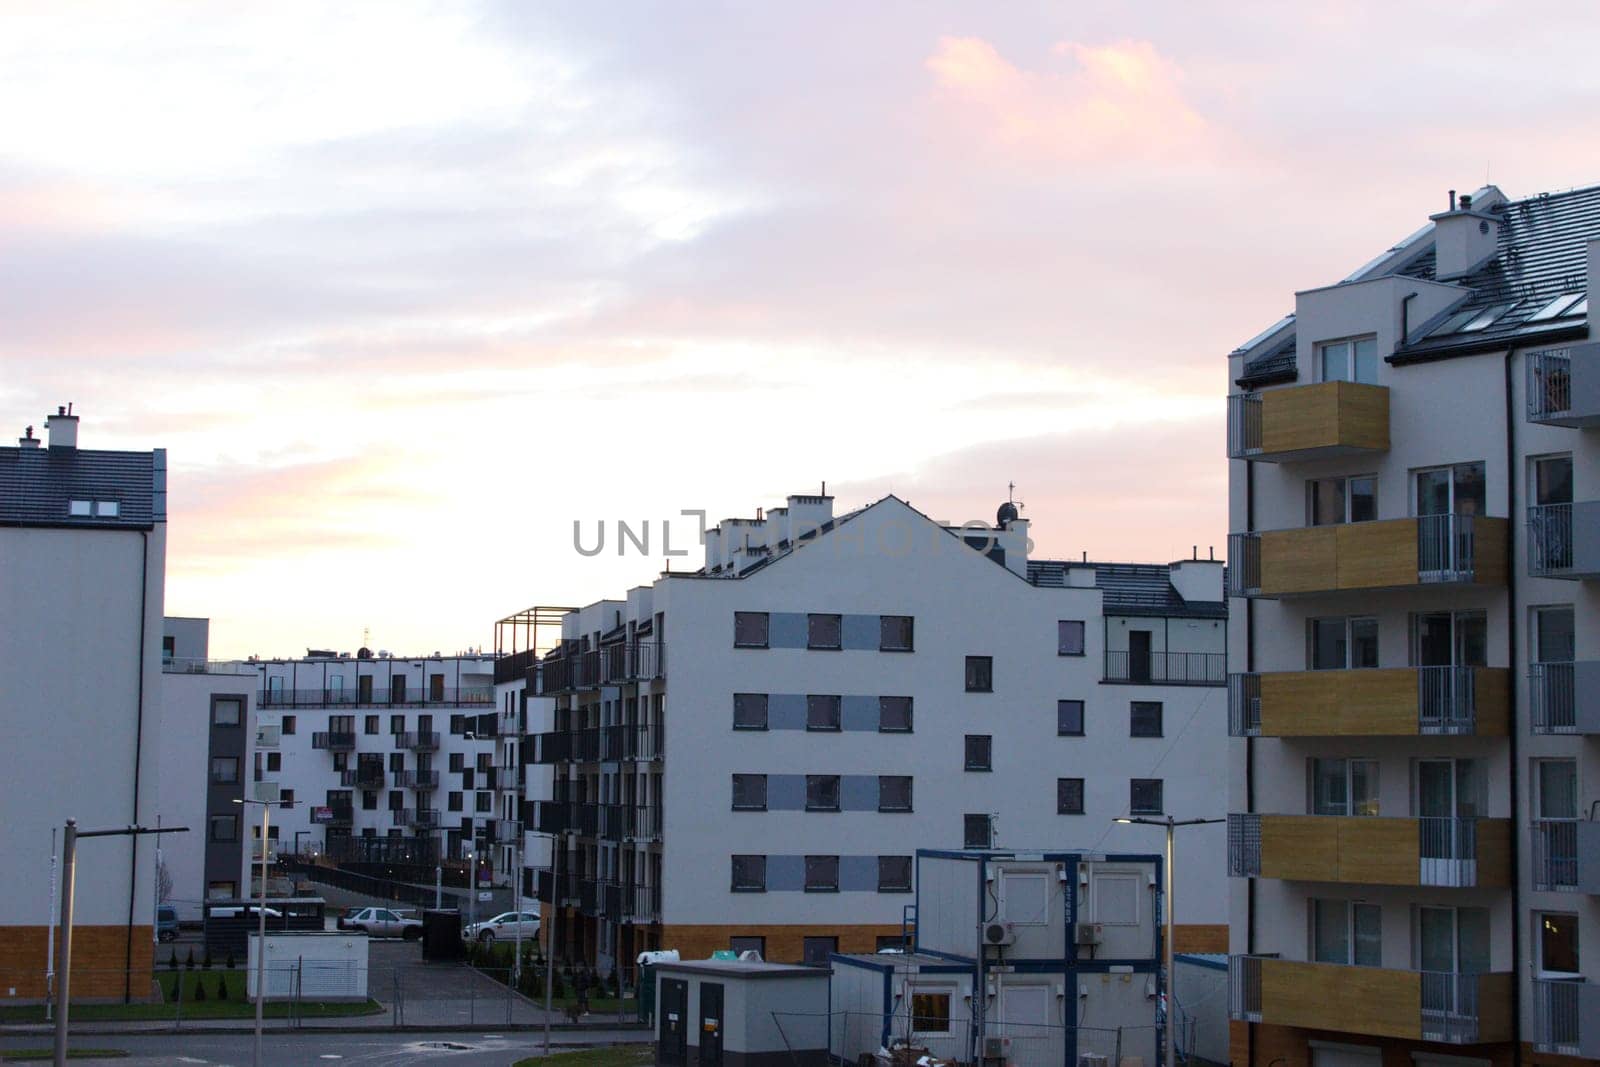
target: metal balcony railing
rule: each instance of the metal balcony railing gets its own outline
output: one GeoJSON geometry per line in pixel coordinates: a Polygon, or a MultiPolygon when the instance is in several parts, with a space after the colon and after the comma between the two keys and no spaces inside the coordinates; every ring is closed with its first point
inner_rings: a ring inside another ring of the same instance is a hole
{"type": "Polygon", "coordinates": [[[404,808],[391,810],[394,825],[407,826],[429,829],[439,826],[440,812],[436,809],[425,809],[404,808]]]}
{"type": "Polygon", "coordinates": [[[495,825],[495,841],[500,844],[510,845],[518,843],[522,840],[523,832],[522,824],[515,820],[498,820],[495,825]]]}
{"type": "Polygon", "coordinates": [[[1259,593],[1261,586],[1261,542],[1259,533],[1230,533],[1228,539],[1227,595],[1232,596],[1253,596],[1259,593]]]}
{"type": "Polygon", "coordinates": [[[1527,516],[1528,571],[1531,576],[1558,576],[1572,569],[1574,564],[1573,506],[1570,502],[1529,506],[1527,516]]]}
{"type": "Polygon", "coordinates": [[[1421,977],[1422,1037],[1427,1040],[1455,1043],[1476,1043],[1479,1038],[1479,976],[1475,974],[1423,971],[1421,977]]]}
{"type": "Polygon", "coordinates": [[[1227,656],[1223,653],[1191,652],[1153,652],[1138,654],[1127,651],[1106,651],[1104,681],[1116,683],[1203,686],[1224,686],[1227,682],[1227,656]]]}
{"type": "Polygon", "coordinates": [[[1417,668],[1419,733],[1433,735],[1472,734],[1476,728],[1476,668],[1468,666],[1427,666],[1417,668]]]}
{"type": "Polygon", "coordinates": [[[1419,853],[1421,863],[1420,884],[1436,886],[1467,887],[1478,885],[1476,874],[1478,819],[1469,817],[1418,817],[1419,853]]]}
{"type": "Polygon", "coordinates": [[[1228,814],[1227,819],[1228,859],[1230,877],[1250,877],[1259,876],[1261,869],[1261,823],[1259,814],[1228,814]]]}
{"type": "Polygon", "coordinates": [[[1570,350],[1562,348],[1532,353],[1527,356],[1528,377],[1527,384],[1527,420],[1534,422],[1541,422],[1569,417],[1572,409],[1571,364],[1570,350]]]}
{"type": "Polygon", "coordinates": [[[349,751],[354,749],[356,745],[356,734],[352,732],[313,732],[312,749],[323,749],[331,751],[349,751]]]}
{"type": "Polygon", "coordinates": [[[621,921],[639,924],[660,922],[660,889],[658,885],[622,884],[621,921]]]}
{"type": "Polygon", "coordinates": [[[626,825],[625,810],[622,805],[606,805],[601,808],[600,823],[600,836],[609,841],[620,842],[625,838],[626,825]]]}
{"type": "Polygon", "coordinates": [[[1575,890],[1578,886],[1578,823],[1576,819],[1542,819],[1534,822],[1532,829],[1534,887],[1538,890],[1575,890]]]}
{"type": "Polygon", "coordinates": [[[1547,662],[1530,665],[1529,684],[1531,731],[1537,734],[1569,734],[1577,732],[1576,708],[1575,664],[1571,662],[1547,662]]]}
{"type": "Polygon", "coordinates": [[[1228,454],[1230,458],[1241,459],[1260,454],[1263,448],[1262,396],[1258,393],[1241,393],[1228,396],[1227,426],[1228,436],[1228,454]]]}
{"type": "Polygon", "coordinates": [[[1234,955],[1229,957],[1229,1016],[1235,1020],[1261,1023],[1262,986],[1261,975],[1263,956],[1234,955]]]}
{"type": "Polygon", "coordinates": [[[493,688],[487,686],[430,689],[380,690],[376,685],[372,691],[363,695],[358,689],[264,689],[258,691],[258,706],[264,708],[363,707],[404,707],[476,705],[492,705],[494,701],[493,688]]]}
{"type": "Polygon", "coordinates": [[[624,830],[624,838],[638,841],[651,841],[660,840],[662,833],[662,808],[658,805],[639,805],[624,808],[625,825],[624,830]]]}
{"type": "Polygon", "coordinates": [[[1418,578],[1420,582],[1429,583],[1471,581],[1475,572],[1475,516],[1464,514],[1421,515],[1417,519],[1418,578]]]}
{"type": "Polygon", "coordinates": [[[440,774],[435,770],[424,771],[409,770],[393,771],[393,779],[395,788],[430,791],[439,788],[440,774]]]}
{"type": "Polygon", "coordinates": [[[1229,734],[1234,737],[1259,736],[1261,731],[1261,675],[1257,673],[1230,674],[1228,681],[1229,697],[1229,734]]]}
{"type": "Polygon", "coordinates": [[[627,728],[622,725],[614,725],[602,727],[601,745],[601,758],[606,761],[619,761],[625,758],[627,728]]]}
{"type": "Polygon", "coordinates": [[[534,735],[536,751],[535,762],[541,764],[552,764],[565,762],[571,758],[572,736],[571,731],[554,731],[534,735]]]}
{"type": "Polygon", "coordinates": [[[354,769],[348,769],[341,772],[340,783],[343,788],[382,789],[385,783],[385,773],[382,767],[358,767],[354,769]]]}
{"type": "Polygon", "coordinates": [[[420,751],[434,751],[438,749],[440,744],[440,733],[436,731],[408,731],[395,734],[395,747],[400,749],[420,751]]]}
{"type": "Polygon", "coordinates": [[[538,832],[549,834],[564,833],[569,830],[572,821],[569,817],[569,805],[564,801],[550,801],[542,800],[536,802],[535,826],[538,832]]]}
{"type": "Polygon", "coordinates": [[[1533,984],[1534,1032],[1531,1040],[1539,1052],[1575,1056],[1581,1056],[1583,1031],[1589,1026],[1600,1026],[1600,1019],[1584,1019],[1581,1001],[1587,983],[1581,978],[1567,979],[1534,979],[1533,984]]]}

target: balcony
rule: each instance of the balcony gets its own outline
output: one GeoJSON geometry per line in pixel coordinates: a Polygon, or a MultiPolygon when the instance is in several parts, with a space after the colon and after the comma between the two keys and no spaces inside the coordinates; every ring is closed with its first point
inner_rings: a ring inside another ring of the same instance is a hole
{"type": "Polygon", "coordinates": [[[1533,353],[1527,358],[1527,418],[1529,422],[1558,426],[1580,428],[1600,426],[1600,367],[1595,364],[1600,355],[1600,344],[1588,343],[1533,353]]]}
{"type": "Polygon", "coordinates": [[[394,788],[428,791],[436,790],[439,786],[440,776],[438,771],[434,770],[422,771],[412,770],[393,771],[394,788]]]}
{"type": "Polygon", "coordinates": [[[1509,973],[1465,974],[1400,970],[1305,962],[1255,956],[1233,956],[1229,962],[1230,1018],[1240,1021],[1404,1039],[1466,1044],[1506,1041],[1512,1038],[1513,975],[1509,973]]]}
{"type": "Polygon", "coordinates": [[[606,840],[616,842],[625,840],[628,821],[626,814],[629,810],[620,805],[606,805],[601,808],[600,821],[600,836],[606,840]]]}
{"type": "Polygon", "coordinates": [[[1389,391],[1387,387],[1349,382],[1326,382],[1229,396],[1228,415],[1229,458],[1268,462],[1290,462],[1385,452],[1389,450],[1389,391]]]}
{"type": "Polygon", "coordinates": [[[1532,824],[1533,878],[1535,889],[1547,891],[1569,891],[1600,895],[1600,822],[1574,819],[1540,819],[1532,824]]]}
{"type": "Polygon", "coordinates": [[[336,752],[343,751],[347,752],[354,750],[356,743],[356,734],[352,732],[313,732],[312,749],[323,749],[336,752]]]}
{"type": "Polygon", "coordinates": [[[325,805],[312,810],[312,822],[319,825],[339,827],[349,827],[353,821],[353,805],[348,802],[325,805]]]}
{"type": "Polygon", "coordinates": [[[662,834],[662,810],[658,805],[624,806],[623,811],[624,824],[623,831],[624,840],[641,841],[660,841],[662,834]]]}
{"type": "Polygon", "coordinates": [[[1229,535],[1229,596],[1279,598],[1339,592],[1413,588],[1433,584],[1505,585],[1507,574],[1508,523],[1505,519],[1466,515],[1437,515],[1229,535]]]}
{"type": "Polygon", "coordinates": [[[440,733],[436,731],[410,731],[395,734],[395,747],[400,749],[418,751],[436,751],[440,744],[440,733]]]}
{"type": "Polygon", "coordinates": [[[572,817],[569,804],[563,801],[540,800],[536,802],[535,828],[539,833],[550,834],[566,833],[570,830],[574,821],[572,817]]]}
{"type": "Polygon", "coordinates": [[[534,735],[536,754],[533,762],[540,764],[553,764],[566,762],[571,759],[572,745],[572,732],[560,730],[534,735]]]}
{"type": "Polygon", "coordinates": [[[345,788],[358,788],[370,790],[383,788],[385,783],[385,772],[381,766],[371,767],[358,766],[354,769],[348,769],[340,773],[340,785],[345,788]]]}
{"type": "Polygon", "coordinates": [[[1538,505],[1528,508],[1527,529],[1528,571],[1531,576],[1573,580],[1600,578],[1600,500],[1584,502],[1538,505]]]}
{"type": "Polygon", "coordinates": [[[495,824],[494,840],[499,844],[506,845],[512,845],[521,844],[523,840],[523,829],[521,823],[515,820],[497,820],[495,824]]]}
{"type": "Polygon", "coordinates": [[[1301,737],[1455,735],[1505,736],[1509,727],[1511,671],[1501,668],[1444,666],[1434,667],[1235,674],[1229,679],[1229,719],[1231,736],[1301,737]]]}
{"type": "Polygon", "coordinates": [[[1529,666],[1530,719],[1531,731],[1536,734],[1559,734],[1600,735],[1600,661],[1538,663],[1529,666]]]}
{"type": "Polygon", "coordinates": [[[1127,651],[1106,651],[1103,681],[1107,683],[1201,686],[1222,686],[1227,684],[1225,653],[1187,652],[1153,652],[1138,654],[1127,651]]]}
{"type": "Polygon", "coordinates": [[[391,814],[395,825],[413,827],[421,829],[435,829],[439,824],[440,812],[436,809],[423,809],[403,808],[401,809],[392,809],[391,814]]]}
{"type": "Polygon", "coordinates": [[[1397,818],[1385,817],[1254,814],[1228,815],[1229,872],[1231,876],[1368,885],[1508,888],[1511,884],[1511,828],[1509,819],[1429,817],[1397,818]]]}
{"type": "Polygon", "coordinates": [[[407,688],[382,690],[376,687],[366,692],[356,689],[337,688],[317,689],[266,689],[258,691],[258,708],[386,707],[461,706],[493,705],[494,701],[493,688],[484,686],[458,688],[444,687],[425,690],[407,688]]]}
{"type": "Polygon", "coordinates": [[[646,924],[660,922],[660,887],[625,883],[621,885],[620,918],[623,923],[646,924]]]}
{"type": "Polygon", "coordinates": [[[1538,1052],[1600,1060],[1600,986],[1576,979],[1535,979],[1532,984],[1534,1026],[1530,1041],[1538,1052]]]}

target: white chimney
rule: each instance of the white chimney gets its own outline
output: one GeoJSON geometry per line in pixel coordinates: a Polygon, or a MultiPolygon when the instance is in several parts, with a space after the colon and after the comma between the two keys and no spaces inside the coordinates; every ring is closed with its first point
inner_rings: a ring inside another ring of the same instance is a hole
{"type": "Polygon", "coordinates": [[[25,435],[18,440],[19,447],[26,449],[36,449],[40,447],[40,440],[33,435],[33,426],[30,425],[26,427],[25,435]]]}
{"type": "Polygon", "coordinates": [[[74,449],[77,445],[78,417],[69,413],[69,407],[58,407],[58,413],[47,416],[46,425],[50,448],[74,449]]]}
{"type": "Polygon", "coordinates": [[[1219,602],[1224,600],[1223,581],[1224,564],[1220,561],[1194,559],[1171,563],[1169,570],[1169,580],[1175,591],[1187,602],[1219,602]]]}
{"type": "Polygon", "coordinates": [[[1463,194],[1458,203],[1454,191],[1450,192],[1450,208],[1445,212],[1429,216],[1433,223],[1436,262],[1435,276],[1438,281],[1448,281],[1464,276],[1492,256],[1497,250],[1501,222],[1500,217],[1487,209],[1505,201],[1498,188],[1490,186],[1475,195],[1463,194]]]}

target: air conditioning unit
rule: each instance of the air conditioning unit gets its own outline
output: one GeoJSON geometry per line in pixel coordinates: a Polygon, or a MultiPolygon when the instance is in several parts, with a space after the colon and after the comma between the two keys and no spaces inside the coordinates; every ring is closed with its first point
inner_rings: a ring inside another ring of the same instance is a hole
{"type": "Polygon", "coordinates": [[[992,946],[1004,946],[1014,944],[1016,935],[1013,924],[1006,922],[992,922],[985,925],[983,933],[984,944],[992,946]]]}
{"type": "Polygon", "coordinates": [[[1011,1038],[990,1036],[984,1038],[983,1047],[983,1058],[988,1059],[1008,1059],[1011,1052],[1011,1038]]]}
{"type": "Polygon", "coordinates": [[[1075,933],[1075,944],[1079,946],[1097,946],[1103,941],[1103,924],[1095,923],[1081,922],[1076,924],[1075,933]]]}

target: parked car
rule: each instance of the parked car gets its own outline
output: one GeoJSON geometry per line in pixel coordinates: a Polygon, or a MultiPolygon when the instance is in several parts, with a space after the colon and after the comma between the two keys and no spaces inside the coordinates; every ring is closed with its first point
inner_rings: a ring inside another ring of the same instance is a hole
{"type": "Polygon", "coordinates": [[[341,930],[351,929],[350,923],[355,917],[366,909],[361,906],[351,906],[344,909],[343,913],[337,918],[336,923],[337,928],[341,930]]]}
{"type": "Polygon", "coordinates": [[[531,939],[537,934],[539,927],[539,914],[532,912],[506,912],[484,921],[468,925],[463,930],[463,940],[476,940],[485,944],[493,944],[496,939],[515,939],[520,929],[521,939],[531,939]]]}
{"type": "Polygon", "coordinates": [[[409,940],[421,938],[423,925],[419,918],[387,908],[367,907],[358,910],[354,915],[348,916],[342,920],[345,929],[361,931],[377,937],[399,937],[409,940]]]}
{"type": "Polygon", "coordinates": [[[213,918],[235,918],[242,915],[252,919],[257,918],[264,911],[265,916],[270,919],[282,918],[282,912],[272,907],[267,907],[263,909],[256,905],[249,906],[237,906],[215,907],[209,910],[209,915],[213,918]]]}
{"type": "Polygon", "coordinates": [[[156,937],[158,941],[163,942],[174,941],[179,935],[179,922],[176,908],[171,905],[157,905],[155,921],[156,937]]]}

